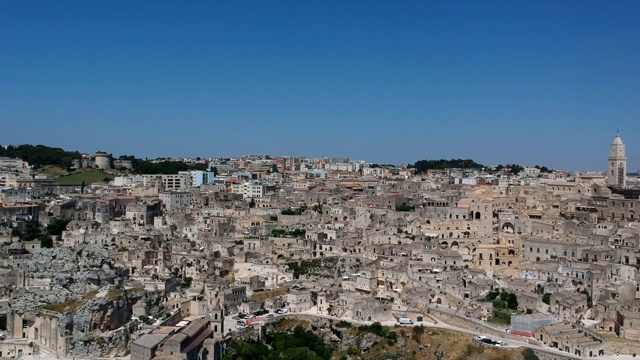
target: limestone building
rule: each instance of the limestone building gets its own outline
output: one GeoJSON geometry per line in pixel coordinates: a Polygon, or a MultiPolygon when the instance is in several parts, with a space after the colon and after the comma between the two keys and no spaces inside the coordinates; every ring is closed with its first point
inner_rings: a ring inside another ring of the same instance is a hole
{"type": "Polygon", "coordinates": [[[625,146],[620,137],[618,132],[610,147],[609,165],[608,180],[608,185],[613,186],[624,187],[626,184],[626,170],[627,160],[625,154],[625,146]]]}

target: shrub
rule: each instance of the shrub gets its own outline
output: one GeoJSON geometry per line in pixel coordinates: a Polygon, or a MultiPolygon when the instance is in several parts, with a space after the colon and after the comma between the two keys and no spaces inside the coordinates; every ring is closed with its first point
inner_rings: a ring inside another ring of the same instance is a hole
{"type": "Polygon", "coordinates": [[[412,335],[412,339],[417,342],[420,342],[423,334],[424,334],[424,327],[417,325],[413,327],[412,335]]]}
{"type": "Polygon", "coordinates": [[[528,348],[522,352],[524,359],[525,360],[540,360],[539,358],[532,349],[528,348]]]}
{"type": "Polygon", "coordinates": [[[342,328],[351,328],[353,325],[349,322],[342,320],[335,324],[335,327],[342,328]]]}
{"type": "Polygon", "coordinates": [[[505,301],[501,300],[494,300],[492,303],[493,307],[496,309],[503,309],[507,308],[507,304],[505,301]]]}
{"type": "Polygon", "coordinates": [[[401,205],[399,205],[395,207],[395,210],[399,212],[408,212],[413,211],[415,210],[415,206],[401,205]]]}

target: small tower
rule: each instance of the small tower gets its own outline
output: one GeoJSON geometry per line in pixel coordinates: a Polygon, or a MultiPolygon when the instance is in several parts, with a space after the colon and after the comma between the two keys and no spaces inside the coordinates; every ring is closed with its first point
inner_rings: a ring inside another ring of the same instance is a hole
{"type": "Polygon", "coordinates": [[[216,305],[211,311],[210,316],[210,323],[214,338],[223,338],[225,333],[224,332],[224,311],[217,302],[216,305]]]}
{"type": "Polygon", "coordinates": [[[625,146],[621,139],[618,130],[616,136],[610,147],[610,151],[607,181],[608,185],[612,186],[623,187],[626,185],[626,170],[627,160],[625,154],[625,146]]]}
{"type": "Polygon", "coordinates": [[[327,299],[327,295],[324,290],[323,288],[318,294],[317,297],[317,309],[320,314],[324,314],[327,312],[328,306],[327,299]]]}

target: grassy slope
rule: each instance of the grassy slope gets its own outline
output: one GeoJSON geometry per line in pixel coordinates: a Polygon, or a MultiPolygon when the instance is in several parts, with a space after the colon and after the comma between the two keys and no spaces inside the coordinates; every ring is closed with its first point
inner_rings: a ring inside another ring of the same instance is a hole
{"type": "Polygon", "coordinates": [[[88,171],[59,177],[55,179],[56,183],[60,185],[80,185],[84,181],[86,185],[94,183],[102,182],[105,177],[107,177],[112,180],[114,175],[99,171],[88,171]]]}

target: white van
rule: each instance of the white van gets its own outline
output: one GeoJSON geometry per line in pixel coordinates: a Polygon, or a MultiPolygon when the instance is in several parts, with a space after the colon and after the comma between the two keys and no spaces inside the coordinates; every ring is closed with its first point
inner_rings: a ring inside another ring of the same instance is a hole
{"type": "Polygon", "coordinates": [[[398,321],[399,324],[412,324],[414,323],[410,320],[412,319],[406,318],[399,318],[398,321]]]}

